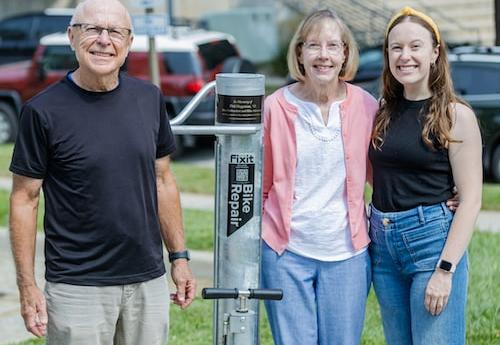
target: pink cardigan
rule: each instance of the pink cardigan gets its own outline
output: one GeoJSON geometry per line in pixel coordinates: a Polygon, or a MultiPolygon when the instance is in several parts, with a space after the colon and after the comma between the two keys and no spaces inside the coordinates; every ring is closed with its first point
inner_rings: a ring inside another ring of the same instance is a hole
{"type": "MultiPolygon", "coordinates": [[[[266,98],[264,108],[264,156],[262,238],[274,250],[281,255],[286,248],[289,241],[290,232],[291,214],[294,192],[294,184],[297,155],[294,121],[298,113],[298,109],[284,99],[283,87],[266,98]]],[[[347,97],[340,106],[342,133],[345,155],[347,199],[348,205],[348,217],[353,247],[358,250],[367,246],[370,240],[368,236],[364,197],[364,189],[367,179],[371,177],[371,169],[367,155],[374,117],[378,106],[377,101],[369,94],[359,87],[347,83],[347,97]]]]}

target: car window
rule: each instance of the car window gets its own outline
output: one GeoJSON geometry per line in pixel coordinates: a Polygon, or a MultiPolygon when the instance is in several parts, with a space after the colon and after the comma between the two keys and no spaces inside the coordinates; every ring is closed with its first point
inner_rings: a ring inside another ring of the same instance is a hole
{"type": "Polygon", "coordinates": [[[36,33],[36,37],[40,38],[41,37],[52,33],[61,32],[65,32],[70,22],[71,16],[60,15],[56,16],[40,16],[37,18],[36,33]]]}
{"type": "Polygon", "coordinates": [[[164,59],[163,59],[167,73],[172,74],[192,74],[201,75],[201,67],[198,61],[192,53],[188,52],[163,52],[164,59]]]}
{"type": "Polygon", "coordinates": [[[44,67],[45,71],[54,71],[69,70],[74,69],[78,66],[76,58],[74,54],[71,50],[70,46],[47,46],[44,52],[42,59],[42,63],[44,67]]]}
{"type": "Polygon", "coordinates": [[[485,94],[500,93],[500,64],[492,63],[454,62],[452,65],[452,76],[455,89],[458,94],[464,95],[485,94]]]}
{"type": "Polygon", "coordinates": [[[7,20],[0,23],[0,40],[28,40],[30,39],[33,20],[33,17],[21,17],[7,20]]]}
{"type": "Polygon", "coordinates": [[[230,42],[226,40],[218,40],[220,41],[215,41],[204,44],[199,45],[199,52],[203,59],[205,63],[207,69],[212,70],[218,65],[222,63],[229,57],[238,56],[238,53],[234,46],[230,42]]]}

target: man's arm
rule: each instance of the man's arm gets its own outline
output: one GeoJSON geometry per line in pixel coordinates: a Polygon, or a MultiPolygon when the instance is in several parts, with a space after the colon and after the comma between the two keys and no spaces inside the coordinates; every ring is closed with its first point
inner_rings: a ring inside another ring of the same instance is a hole
{"type": "MultiPolygon", "coordinates": [[[[163,241],[169,252],[176,252],[185,250],[185,246],[180,199],[174,175],[170,168],[170,158],[166,156],[156,160],[155,164],[158,202],[158,213],[163,241]]],[[[177,292],[173,296],[173,301],[184,309],[189,306],[193,299],[195,294],[195,280],[189,267],[186,259],[177,259],[171,263],[171,276],[177,288],[177,292]]]]}
{"type": "Polygon", "coordinates": [[[13,177],[13,187],[10,199],[10,233],[11,245],[16,268],[17,283],[20,294],[21,312],[27,330],[37,336],[44,336],[46,332],[47,316],[45,300],[43,292],[37,287],[34,271],[34,264],[36,240],[36,228],[38,207],[40,191],[43,180],[26,177],[14,174],[13,177]]]}

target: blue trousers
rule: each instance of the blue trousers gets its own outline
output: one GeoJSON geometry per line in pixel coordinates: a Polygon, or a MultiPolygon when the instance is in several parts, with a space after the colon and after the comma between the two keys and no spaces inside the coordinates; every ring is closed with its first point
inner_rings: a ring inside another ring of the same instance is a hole
{"type": "Polygon", "coordinates": [[[370,259],[368,251],[343,261],[326,262],[303,257],[287,251],[280,256],[263,242],[262,259],[262,284],[264,288],[276,288],[283,289],[284,296],[282,301],[266,301],[265,305],[273,336],[276,345],[359,345],[364,322],[366,301],[371,282],[371,274],[370,259]]]}
{"type": "Polygon", "coordinates": [[[420,206],[406,211],[396,212],[382,212],[371,206],[370,225],[370,235],[371,239],[370,250],[374,288],[380,305],[385,337],[388,345],[465,345],[465,312],[467,295],[468,273],[467,252],[461,259],[453,276],[451,293],[446,307],[439,315],[433,316],[425,309],[424,302],[427,284],[437,264],[446,240],[453,216],[444,203],[427,206],[420,206]]]}

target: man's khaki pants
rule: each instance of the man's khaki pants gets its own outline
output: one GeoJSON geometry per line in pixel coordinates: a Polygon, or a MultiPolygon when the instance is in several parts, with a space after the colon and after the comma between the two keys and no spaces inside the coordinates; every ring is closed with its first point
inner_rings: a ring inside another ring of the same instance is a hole
{"type": "Polygon", "coordinates": [[[108,286],[102,287],[73,285],[47,282],[45,288],[48,315],[49,317],[46,345],[165,345],[168,337],[169,305],[170,301],[167,280],[164,276],[145,282],[119,286],[108,286]]]}

